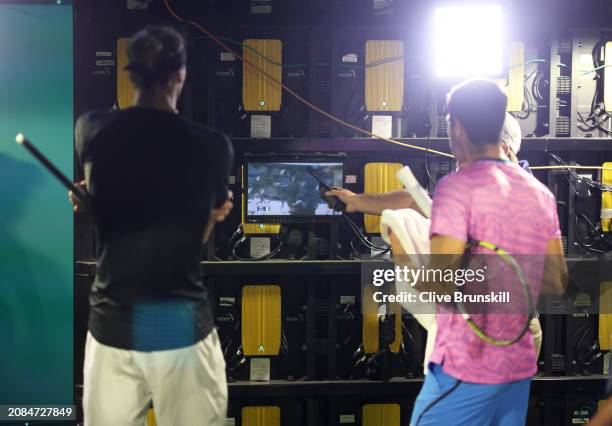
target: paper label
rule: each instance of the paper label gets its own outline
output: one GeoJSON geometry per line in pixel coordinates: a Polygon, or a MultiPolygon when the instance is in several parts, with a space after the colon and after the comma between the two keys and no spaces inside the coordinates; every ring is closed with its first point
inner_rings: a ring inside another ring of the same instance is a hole
{"type": "Polygon", "coordinates": [[[115,62],[114,60],[97,60],[96,62],[96,66],[114,66],[115,62]]]}
{"type": "Polygon", "coordinates": [[[345,183],[348,184],[356,184],[357,182],[357,176],[355,175],[346,175],[345,178],[345,183]]]}
{"type": "Polygon", "coordinates": [[[235,303],[235,297],[220,297],[219,299],[219,303],[222,305],[234,305],[235,303]]]}
{"type": "Polygon", "coordinates": [[[251,138],[271,138],[271,116],[267,115],[251,115],[251,138]]]}
{"type": "Polygon", "coordinates": [[[387,138],[392,138],[392,116],[372,115],[372,132],[376,135],[381,136],[387,138]]]}
{"type": "Polygon", "coordinates": [[[220,55],[220,61],[224,62],[229,61],[235,61],[236,59],[234,55],[232,53],[228,52],[221,52],[220,55]]]}
{"type": "Polygon", "coordinates": [[[350,424],[355,423],[355,415],[351,414],[345,414],[339,416],[339,423],[342,424],[350,424]]]}
{"type": "Polygon", "coordinates": [[[250,253],[251,257],[258,258],[270,254],[270,244],[271,246],[270,238],[264,237],[251,237],[250,240],[250,253]]]}
{"type": "Polygon", "coordinates": [[[352,305],[356,303],[356,298],[354,295],[351,295],[347,296],[340,296],[340,304],[345,304],[352,305]]]}
{"type": "Polygon", "coordinates": [[[97,51],[96,53],[96,57],[112,57],[112,52],[106,51],[97,51]]]}
{"type": "Polygon", "coordinates": [[[358,55],[354,53],[350,53],[343,56],[342,57],[342,62],[345,63],[357,63],[358,61],[358,55]]]}
{"type": "Polygon", "coordinates": [[[127,3],[127,9],[130,10],[144,10],[148,9],[149,4],[150,0],[128,0],[127,3]]]}
{"type": "Polygon", "coordinates": [[[589,294],[587,293],[580,293],[576,295],[574,302],[574,306],[579,307],[586,307],[591,306],[591,299],[589,294]]]}
{"type": "Polygon", "coordinates": [[[251,358],[250,363],[250,381],[270,381],[270,358],[251,358]]]}
{"type": "Polygon", "coordinates": [[[271,14],[272,12],[272,1],[270,0],[252,0],[251,3],[251,13],[254,14],[271,14]]]}
{"type": "Polygon", "coordinates": [[[393,13],[393,7],[389,7],[389,3],[385,0],[374,0],[373,4],[374,8],[374,12],[379,14],[392,15],[393,13]]]}

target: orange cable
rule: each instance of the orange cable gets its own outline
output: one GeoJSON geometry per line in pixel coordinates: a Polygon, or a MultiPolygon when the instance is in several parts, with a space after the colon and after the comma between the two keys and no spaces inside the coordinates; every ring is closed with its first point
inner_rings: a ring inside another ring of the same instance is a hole
{"type": "Polygon", "coordinates": [[[180,22],[186,23],[195,27],[207,35],[216,43],[228,52],[232,54],[244,63],[258,71],[275,84],[281,87],[287,92],[309,108],[338,123],[353,130],[384,141],[390,143],[409,148],[427,152],[451,158],[455,157],[451,154],[431,149],[398,141],[378,135],[347,122],[321,109],[302,97],[280,81],[279,81],[256,65],[246,60],[240,55],[221,41],[207,29],[194,21],[187,21],[177,15],[172,9],[168,0],[164,0],[166,7],[171,15],[180,22]]]}
{"type": "MultiPolygon", "coordinates": [[[[451,158],[455,158],[452,154],[409,144],[380,136],[345,121],[321,109],[302,97],[280,81],[279,81],[256,65],[246,60],[240,55],[232,49],[226,45],[207,29],[194,21],[186,21],[175,13],[171,7],[168,0],[164,0],[167,9],[174,18],[179,21],[194,26],[204,33],[225,50],[235,56],[244,63],[258,71],[275,84],[280,86],[291,95],[308,107],[330,119],[342,125],[359,132],[386,142],[413,149],[419,150],[451,158]]],[[[535,166],[529,168],[533,170],[556,169],[579,169],[602,170],[612,170],[612,169],[599,166],[535,166]]]]}

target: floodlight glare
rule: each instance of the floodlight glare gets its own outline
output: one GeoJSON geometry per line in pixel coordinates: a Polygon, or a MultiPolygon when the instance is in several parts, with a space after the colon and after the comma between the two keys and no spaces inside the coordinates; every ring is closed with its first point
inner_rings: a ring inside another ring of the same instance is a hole
{"type": "Polygon", "coordinates": [[[434,23],[434,44],[435,66],[437,75],[442,77],[457,76],[491,76],[498,75],[502,72],[503,64],[503,32],[502,11],[500,6],[483,5],[481,6],[466,5],[462,6],[444,6],[436,9],[434,23]]]}

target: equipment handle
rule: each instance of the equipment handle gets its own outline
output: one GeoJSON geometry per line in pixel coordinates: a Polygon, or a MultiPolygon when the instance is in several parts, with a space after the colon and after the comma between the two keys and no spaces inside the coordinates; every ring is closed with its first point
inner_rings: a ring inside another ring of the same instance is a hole
{"type": "Polygon", "coordinates": [[[85,203],[89,202],[89,196],[83,189],[76,186],[49,160],[21,133],[18,133],[15,139],[17,144],[21,145],[29,152],[53,175],[68,189],[78,198],[85,203]]]}
{"type": "Polygon", "coordinates": [[[408,166],[405,166],[397,172],[396,176],[404,186],[406,191],[410,194],[420,210],[426,218],[431,218],[431,211],[432,201],[424,188],[422,188],[414,176],[411,170],[408,166]]]}

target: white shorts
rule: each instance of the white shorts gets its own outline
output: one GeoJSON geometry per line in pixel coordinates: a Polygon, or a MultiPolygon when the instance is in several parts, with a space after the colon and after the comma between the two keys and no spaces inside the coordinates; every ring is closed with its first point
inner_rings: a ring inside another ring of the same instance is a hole
{"type": "Polygon", "coordinates": [[[228,399],[224,360],[217,333],[214,329],[201,341],[193,345],[177,349],[149,352],[120,349],[101,344],[88,332],[85,349],[83,406],[85,426],[144,426],[147,411],[152,401],[158,426],[180,426],[184,425],[213,426],[225,426],[228,399]]]}

